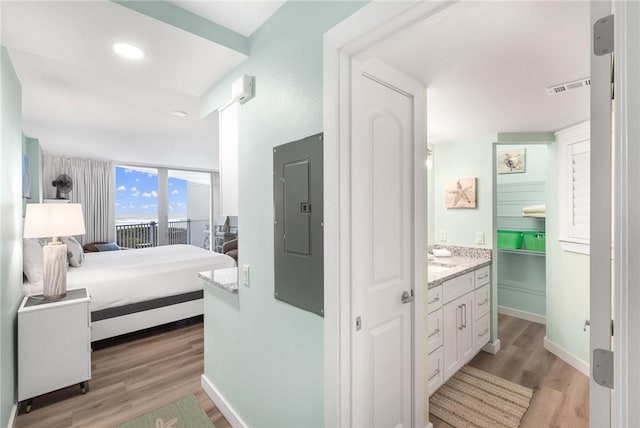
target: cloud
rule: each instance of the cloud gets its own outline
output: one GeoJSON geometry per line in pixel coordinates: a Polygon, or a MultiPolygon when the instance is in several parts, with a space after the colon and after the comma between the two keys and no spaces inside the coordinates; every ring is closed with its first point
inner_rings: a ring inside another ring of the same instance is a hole
{"type": "Polygon", "coordinates": [[[173,189],[171,193],[172,195],[179,194],[179,191],[177,189],[173,189]]]}
{"type": "Polygon", "coordinates": [[[138,197],[140,194],[140,192],[138,191],[134,192],[131,194],[131,196],[136,197],[138,197]]]}
{"type": "Polygon", "coordinates": [[[182,202],[178,202],[177,205],[179,207],[183,207],[186,205],[182,202]]]}
{"type": "Polygon", "coordinates": [[[134,171],[131,169],[125,168],[124,171],[126,173],[131,173],[134,171]]]}
{"type": "Polygon", "coordinates": [[[135,181],[136,182],[140,182],[140,178],[137,178],[136,176],[135,181]]]}
{"type": "Polygon", "coordinates": [[[122,185],[118,187],[117,190],[118,191],[126,191],[126,186],[122,185]]]}
{"type": "Polygon", "coordinates": [[[152,191],[150,192],[146,192],[142,193],[142,196],[146,198],[156,198],[158,194],[157,193],[156,191],[152,191]]]}
{"type": "Polygon", "coordinates": [[[130,188],[131,192],[137,192],[137,188],[138,187],[134,186],[130,188]]]}

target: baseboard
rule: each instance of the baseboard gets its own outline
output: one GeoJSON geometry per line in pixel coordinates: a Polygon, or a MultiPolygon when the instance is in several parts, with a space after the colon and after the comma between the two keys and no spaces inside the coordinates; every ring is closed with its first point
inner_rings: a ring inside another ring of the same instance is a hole
{"type": "Polygon", "coordinates": [[[544,348],[558,357],[573,367],[577,370],[583,373],[585,376],[590,377],[590,367],[589,363],[585,362],[567,351],[567,350],[552,342],[545,336],[544,339],[544,348]]]}
{"type": "Polygon", "coordinates": [[[18,410],[18,404],[20,403],[15,403],[17,404],[14,404],[11,410],[8,421],[7,428],[15,428],[18,410]]]}
{"type": "Polygon", "coordinates": [[[528,312],[514,309],[502,306],[498,306],[498,313],[534,322],[541,324],[546,324],[546,317],[528,312]]]}
{"type": "Polygon", "coordinates": [[[501,343],[500,339],[496,339],[496,341],[487,343],[481,350],[495,355],[499,352],[501,347],[501,343]]]}
{"type": "Polygon", "coordinates": [[[231,425],[233,428],[246,428],[247,424],[242,419],[213,384],[209,380],[204,374],[201,377],[201,385],[202,387],[209,397],[220,411],[231,425]]]}

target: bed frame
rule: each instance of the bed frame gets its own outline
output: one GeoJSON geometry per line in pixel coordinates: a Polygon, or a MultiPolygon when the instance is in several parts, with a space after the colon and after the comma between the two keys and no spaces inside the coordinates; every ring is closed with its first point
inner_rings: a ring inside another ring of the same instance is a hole
{"type": "Polygon", "coordinates": [[[156,326],[189,318],[203,314],[203,290],[178,295],[159,298],[143,302],[95,311],[91,313],[92,327],[91,338],[93,342],[156,326]]]}

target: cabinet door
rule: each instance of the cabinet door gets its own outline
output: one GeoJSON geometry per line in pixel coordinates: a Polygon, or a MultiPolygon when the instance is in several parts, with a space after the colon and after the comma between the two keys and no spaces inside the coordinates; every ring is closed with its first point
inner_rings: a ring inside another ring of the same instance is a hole
{"type": "Polygon", "coordinates": [[[443,329],[443,318],[442,309],[437,310],[428,315],[427,345],[427,353],[430,353],[442,345],[443,343],[444,330],[443,329]]]}
{"type": "Polygon", "coordinates": [[[442,307],[442,302],[443,298],[442,291],[442,286],[438,286],[428,290],[427,296],[427,312],[430,313],[442,307]]]}
{"type": "Polygon", "coordinates": [[[489,313],[490,309],[490,293],[489,284],[487,284],[475,290],[474,294],[475,308],[475,314],[474,318],[477,320],[489,313]]]}
{"type": "Polygon", "coordinates": [[[457,300],[443,306],[443,318],[444,336],[443,341],[444,359],[444,383],[460,368],[458,346],[458,334],[462,328],[462,307],[459,301],[457,300]]]}
{"type": "Polygon", "coordinates": [[[490,324],[490,318],[488,313],[474,323],[474,353],[480,351],[485,344],[489,342],[490,324]]]}
{"type": "Polygon", "coordinates": [[[474,338],[473,334],[474,316],[474,299],[473,297],[474,293],[469,293],[455,301],[461,306],[462,318],[462,329],[458,329],[458,348],[460,364],[460,367],[470,361],[474,354],[474,338]]]}

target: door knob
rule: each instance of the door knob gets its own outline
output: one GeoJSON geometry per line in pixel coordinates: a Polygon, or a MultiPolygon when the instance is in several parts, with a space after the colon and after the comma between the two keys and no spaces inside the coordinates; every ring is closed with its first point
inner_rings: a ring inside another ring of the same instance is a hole
{"type": "Polygon", "coordinates": [[[411,292],[406,291],[402,293],[401,300],[403,304],[405,304],[409,303],[414,302],[415,298],[413,292],[413,290],[411,290],[411,292]]]}

